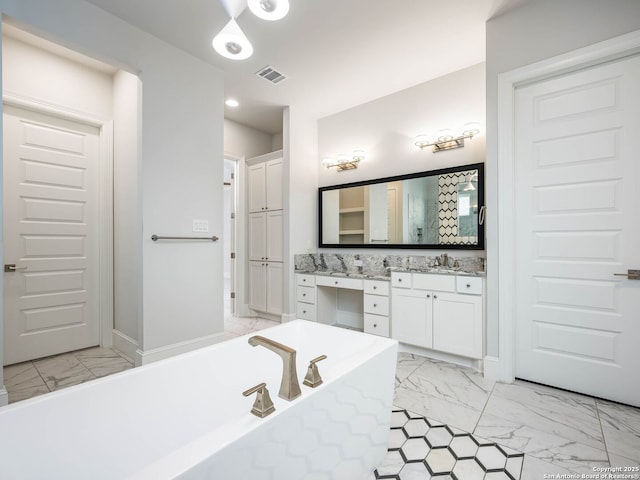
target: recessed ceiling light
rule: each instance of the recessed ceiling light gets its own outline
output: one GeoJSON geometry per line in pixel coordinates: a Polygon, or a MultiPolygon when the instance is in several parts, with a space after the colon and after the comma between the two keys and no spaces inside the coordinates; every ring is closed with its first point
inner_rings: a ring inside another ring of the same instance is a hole
{"type": "Polygon", "coordinates": [[[226,100],[225,104],[230,107],[237,107],[239,106],[239,102],[237,100],[233,99],[229,99],[227,100],[226,100]]]}
{"type": "Polygon", "coordinates": [[[248,6],[251,12],[260,18],[273,21],[278,20],[286,16],[289,10],[289,0],[248,0],[248,6]]]}
{"type": "Polygon", "coordinates": [[[223,29],[214,37],[212,44],[217,53],[226,58],[237,60],[249,58],[253,52],[253,47],[234,19],[231,19],[223,29]]]}

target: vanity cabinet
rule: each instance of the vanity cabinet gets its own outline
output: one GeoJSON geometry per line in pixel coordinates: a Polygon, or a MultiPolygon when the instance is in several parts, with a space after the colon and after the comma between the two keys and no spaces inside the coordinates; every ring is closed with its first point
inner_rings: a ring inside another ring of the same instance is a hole
{"type": "Polygon", "coordinates": [[[296,310],[297,318],[313,321],[317,321],[316,314],[316,297],[315,276],[307,274],[296,274],[296,310]]]}
{"type": "Polygon", "coordinates": [[[284,235],[283,222],[283,165],[282,152],[280,151],[247,160],[247,196],[248,214],[247,219],[248,247],[248,302],[251,309],[260,312],[281,316],[283,307],[283,239],[284,235]]]}
{"type": "Polygon", "coordinates": [[[477,359],[483,358],[483,278],[476,277],[399,272],[392,274],[392,337],[403,343],[477,359]]]}
{"type": "Polygon", "coordinates": [[[389,337],[390,326],[389,319],[389,282],[372,280],[364,280],[363,288],[364,288],[363,300],[364,322],[364,332],[373,334],[385,337],[389,337]]]}

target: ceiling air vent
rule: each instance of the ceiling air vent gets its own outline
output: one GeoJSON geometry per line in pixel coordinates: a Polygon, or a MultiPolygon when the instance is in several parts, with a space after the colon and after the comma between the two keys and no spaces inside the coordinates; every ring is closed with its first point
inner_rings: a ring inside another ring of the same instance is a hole
{"type": "Polygon", "coordinates": [[[260,77],[274,84],[278,84],[287,78],[285,75],[278,71],[274,68],[270,66],[267,66],[255,73],[260,77]]]}

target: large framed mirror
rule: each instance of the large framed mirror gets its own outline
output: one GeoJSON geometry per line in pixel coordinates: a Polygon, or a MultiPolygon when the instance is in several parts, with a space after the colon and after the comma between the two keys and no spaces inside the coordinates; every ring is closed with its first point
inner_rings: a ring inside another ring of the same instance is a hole
{"type": "Polygon", "coordinates": [[[425,249],[484,249],[484,163],[469,165],[319,188],[319,248],[402,248],[425,249]]]}

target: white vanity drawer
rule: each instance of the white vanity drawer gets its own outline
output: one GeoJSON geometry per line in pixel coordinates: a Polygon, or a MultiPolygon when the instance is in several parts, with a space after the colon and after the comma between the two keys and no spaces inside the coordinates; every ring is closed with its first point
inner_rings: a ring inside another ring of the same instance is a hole
{"type": "Polygon", "coordinates": [[[390,336],[389,322],[389,318],[386,316],[375,315],[366,313],[364,315],[364,332],[381,336],[386,337],[390,336]]]}
{"type": "Polygon", "coordinates": [[[457,292],[462,294],[466,294],[481,295],[483,292],[483,279],[479,277],[461,276],[457,276],[456,279],[457,292]]]}
{"type": "Polygon", "coordinates": [[[389,296],[389,282],[385,281],[364,280],[364,294],[382,295],[389,296]]]}
{"type": "Polygon", "coordinates": [[[423,290],[433,290],[451,292],[455,292],[456,281],[456,277],[452,275],[436,274],[417,274],[413,273],[413,288],[423,290]]]}
{"type": "Polygon", "coordinates": [[[359,290],[363,290],[363,279],[350,278],[331,276],[317,276],[316,281],[316,285],[323,286],[328,286],[338,288],[359,290]]]}
{"type": "Polygon", "coordinates": [[[303,302],[313,304],[315,304],[316,300],[316,290],[314,286],[308,287],[310,286],[298,286],[296,290],[296,298],[298,302],[303,302]]]}
{"type": "Polygon", "coordinates": [[[306,285],[311,286],[315,285],[315,275],[309,274],[298,274],[296,275],[297,279],[297,285],[306,285]]]}
{"type": "Polygon", "coordinates": [[[299,302],[297,302],[296,307],[297,318],[316,322],[316,307],[315,305],[299,302]]]}
{"type": "Polygon", "coordinates": [[[391,286],[395,288],[411,288],[411,273],[405,272],[392,272],[391,277],[391,286]]]}
{"type": "Polygon", "coordinates": [[[364,313],[370,313],[378,315],[389,315],[389,297],[385,296],[381,296],[365,294],[363,299],[364,313]]]}

